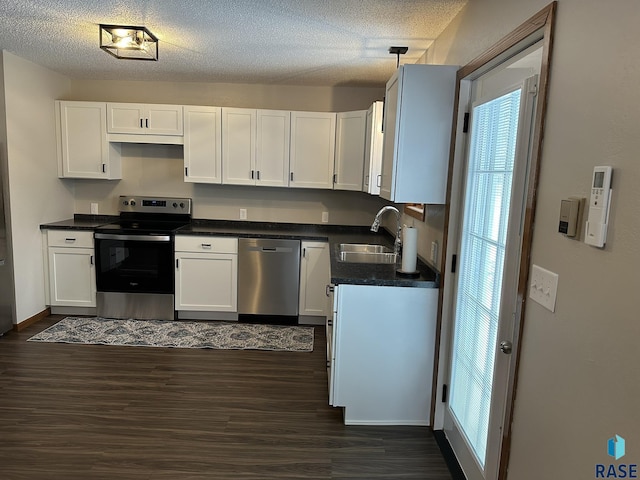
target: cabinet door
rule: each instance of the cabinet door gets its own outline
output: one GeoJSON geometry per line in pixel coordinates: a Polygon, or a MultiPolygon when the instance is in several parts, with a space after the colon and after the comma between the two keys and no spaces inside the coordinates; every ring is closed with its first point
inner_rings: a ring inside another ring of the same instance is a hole
{"type": "Polygon", "coordinates": [[[144,133],[155,135],[168,135],[183,136],[183,110],[182,106],[176,105],[166,105],[150,104],[145,106],[144,113],[144,133]]]}
{"type": "Polygon", "coordinates": [[[237,312],[237,255],[229,254],[208,254],[176,252],[175,292],[176,310],[196,311],[237,312]]]}
{"type": "Polygon", "coordinates": [[[412,203],[441,204],[445,202],[451,131],[451,124],[453,113],[457,67],[438,65],[402,65],[387,84],[387,89],[384,128],[383,173],[381,196],[397,203],[412,203]]]}
{"type": "Polygon", "coordinates": [[[184,106],[184,161],[185,171],[184,182],[221,184],[222,180],[221,155],[221,107],[184,106]]]}
{"type": "Polygon", "coordinates": [[[333,189],[333,172],[335,152],[335,135],[336,113],[311,112],[291,112],[291,172],[289,185],[293,187],[329,189],[333,189]]]}
{"type": "Polygon", "coordinates": [[[383,102],[378,102],[374,102],[367,112],[367,117],[365,133],[365,162],[363,176],[363,191],[372,195],[379,195],[380,191],[383,138],[382,124],[383,102]]]}
{"type": "Polygon", "coordinates": [[[383,153],[382,159],[381,174],[380,196],[388,200],[393,198],[393,181],[395,164],[395,143],[397,124],[397,117],[398,101],[399,75],[394,75],[387,85],[385,100],[385,108],[383,124],[384,128],[383,153]]]}
{"type": "Polygon", "coordinates": [[[96,292],[95,269],[93,258],[94,253],[93,249],[80,248],[48,247],[49,267],[50,305],[55,306],[96,307],[96,292]]]}
{"type": "Polygon", "coordinates": [[[183,135],[183,129],[182,106],[176,105],[148,104],[122,103],[107,103],[107,125],[108,133],[115,134],[170,135],[180,136],[183,135]]]}
{"type": "Polygon", "coordinates": [[[334,189],[341,190],[361,191],[362,187],[364,162],[366,117],[367,111],[362,111],[346,112],[337,114],[336,134],[336,148],[334,178],[334,189]]]}
{"type": "Polygon", "coordinates": [[[322,316],[328,316],[330,307],[326,293],[326,287],[330,282],[330,269],[329,244],[321,242],[302,242],[301,247],[302,255],[300,269],[300,292],[299,315],[322,316]]]}
{"type": "Polygon", "coordinates": [[[257,110],[257,137],[256,160],[256,185],[269,186],[289,186],[290,132],[290,112],[286,111],[264,110],[257,110]]]}
{"type": "Polygon", "coordinates": [[[94,102],[64,102],[56,102],[59,146],[59,176],[66,178],[86,178],[107,179],[120,177],[119,162],[112,166],[109,161],[110,149],[106,134],[106,104],[94,102]]]}
{"type": "Polygon", "coordinates": [[[126,103],[107,103],[107,133],[140,134],[144,133],[144,105],[140,104],[126,103]]]}
{"type": "Polygon", "coordinates": [[[256,174],[255,168],[256,144],[256,110],[250,109],[222,108],[222,171],[224,184],[249,185],[255,184],[256,174]]]}

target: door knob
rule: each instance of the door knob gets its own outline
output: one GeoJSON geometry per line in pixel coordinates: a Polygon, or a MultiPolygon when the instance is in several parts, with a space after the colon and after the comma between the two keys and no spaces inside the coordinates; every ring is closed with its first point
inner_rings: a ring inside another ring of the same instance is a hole
{"type": "Polygon", "coordinates": [[[512,343],[509,341],[502,341],[500,344],[500,349],[502,353],[507,354],[511,354],[512,352],[512,343]]]}

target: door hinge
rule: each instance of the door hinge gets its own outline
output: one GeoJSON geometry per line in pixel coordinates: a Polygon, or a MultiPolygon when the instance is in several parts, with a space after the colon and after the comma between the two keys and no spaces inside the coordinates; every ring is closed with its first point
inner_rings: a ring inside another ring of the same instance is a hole
{"type": "Polygon", "coordinates": [[[469,117],[469,112],[465,112],[464,116],[463,125],[463,133],[468,133],[469,127],[469,121],[470,115],[469,117]]]}
{"type": "Polygon", "coordinates": [[[457,254],[454,254],[453,256],[452,254],[451,272],[451,273],[455,273],[456,272],[457,262],[457,254]]]}
{"type": "Polygon", "coordinates": [[[447,384],[443,384],[442,391],[441,403],[446,403],[447,399],[448,391],[448,386],[447,384]]]}

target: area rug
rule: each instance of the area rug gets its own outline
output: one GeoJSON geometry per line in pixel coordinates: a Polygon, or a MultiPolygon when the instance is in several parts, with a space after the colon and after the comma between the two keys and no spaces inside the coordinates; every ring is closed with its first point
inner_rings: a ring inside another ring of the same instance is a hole
{"type": "Polygon", "coordinates": [[[314,327],[287,326],[218,322],[212,321],[206,322],[120,319],[66,317],[51,327],[28,339],[28,341],[43,342],[129,346],[254,350],[305,352],[313,352],[314,327]]]}

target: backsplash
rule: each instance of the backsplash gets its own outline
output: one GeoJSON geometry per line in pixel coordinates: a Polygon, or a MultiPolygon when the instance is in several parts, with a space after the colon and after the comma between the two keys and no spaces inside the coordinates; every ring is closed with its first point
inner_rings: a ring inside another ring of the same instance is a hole
{"type": "Polygon", "coordinates": [[[90,213],[90,203],[98,203],[99,214],[113,215],[118,213],[117,196],[134,194],[143,195],[189,197],[193,199],[193,218],[239,221],[241,209],[247,209],[247,220],[252,221],[321,224],[323,212],[328,212],[328,224],[339,225],[370,225],[377,210],[388,202],[377,197],[362,193],[330,190],[263,187],[187,183],[183,181],[183,146],[169,145],[122,144],[122,180],[109,181],[99,180],[73,180],[76,213],[90,213]]]}

